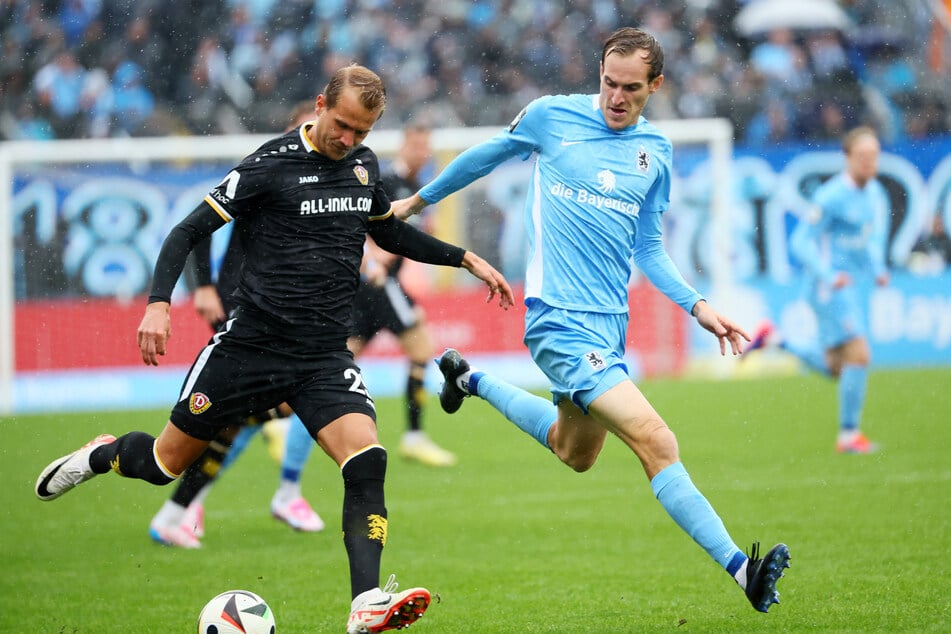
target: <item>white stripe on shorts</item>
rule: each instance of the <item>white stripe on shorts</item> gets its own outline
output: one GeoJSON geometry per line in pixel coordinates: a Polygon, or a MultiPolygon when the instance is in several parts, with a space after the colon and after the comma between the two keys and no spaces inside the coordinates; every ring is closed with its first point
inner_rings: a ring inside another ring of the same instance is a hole
{"type": "Polygon", "coordinates": [[[205,346],[190,371],[183,388],[179,401],[180,402],[188,398],[197,379],[207,362],[213,350],[220,342],[221,337],[225,332],[229,331],[236,318],[231,318],[225,323],[224,327],[215,334],[212,339],[212,343],[205,346]]]}
{"type": "Polygon", "coordinates": [[[393,277],[387,277],[384,286],[384,290],[391,305],[398,318],[405,328],[413,326],[416,322],[416,314],[412,305],[410,304],[398,283],[393,277]]]}

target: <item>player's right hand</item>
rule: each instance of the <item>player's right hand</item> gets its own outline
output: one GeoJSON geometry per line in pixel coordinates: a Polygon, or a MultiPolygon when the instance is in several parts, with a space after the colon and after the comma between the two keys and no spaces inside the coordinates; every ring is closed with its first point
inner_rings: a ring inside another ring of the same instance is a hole
{"type": "Polygon", "coordinates": [[[208,324],[214,326],[225,321],[226,317],[221,299],[215,286],[213,285],[206,285],[195,288],[193,299],[193,304],[196,311],[208,324]]]}
{"type": "Polygon", "coordinates": [[[465,251],[461,266],[469,271],[474,276],[486,283],[489,289],[489,294],[485,301],[490,303],[495,296],[499,296],[499,306],[506,310],[515,304],[514,294],[507,280],[493,267],[486,261],[472,251],[465,251]]]}
{"type": "Polygon", "coordinates": [[[145,315],[137,330],[137,340],[144,364],[155,366],[159,365],[157,357],[165,355],[167,342],[171,334],[170,315],[170,304],[166,302],[152,302],[146,308],[145,315]]]}
{"type": "Polygon", "coordinates": [[[850,285],[852,284],[851,276],[847,272],[843,271],[837,272],[834,280],[832,286],[834,290],[838,290],[850,285]]]}
{"type": "Polygon", "coordinates": [[[421,212],[427,205],[426,201],[417,193],[408,198],[392,201],[390,210],[398,219],[405,220],[410,217],[421,212]]]}

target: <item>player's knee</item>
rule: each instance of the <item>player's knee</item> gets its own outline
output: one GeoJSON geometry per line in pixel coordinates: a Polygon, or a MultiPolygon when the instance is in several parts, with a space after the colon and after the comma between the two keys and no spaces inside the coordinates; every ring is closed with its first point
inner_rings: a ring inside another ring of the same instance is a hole
{"type": "Polygon", "coordinates": [[[651,418],[637,425],[632,439],[635,447],[639,450],[652,455],[666,457],[676,456],[678,450],[676,437],[673,432],[664,421],[658,418],[651,418]]]}
{"type": "Polygon", "coordinates": [[[597,460],[599,453],[585,452],[587,453],[576,453],[562,457],[562,461],[574,471],[578,473],[582,473],[588,471],[593,467],[597,460]]]}

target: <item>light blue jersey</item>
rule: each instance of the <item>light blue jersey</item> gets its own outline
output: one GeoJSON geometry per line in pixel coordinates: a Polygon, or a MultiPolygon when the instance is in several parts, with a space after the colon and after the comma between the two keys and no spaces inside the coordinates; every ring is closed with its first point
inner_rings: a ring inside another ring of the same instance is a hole
{"type": "Polygon", "coordinates": [[[595,95],[545,96],[532,102],[504,132],[462,153],[434,180],[419,192],[427,203],[435,203],[487,173],[513,156],[537,156],[524,211],[530,246],[525,283],[526,299],[537,298],[551,307],[577,311],[619,314],[628,312],[628,287],[632,260],[657,288],[688,312],[702,297],[682,278],[662,245],[662,213],[669,207],[672,149],[670,141],[642,117],[635,126],[615,131],[606,126],[595,95]]]}
{"type": "Polygon", "coordinates": [[[833,347],[858,336],[864,336],[867,330],[864,301],[865,291],[872,279],[885,273],[885,247],[890,204],[886,190],[877,179],[870,180],[862,189],[845,173],[840,173],[822,184],[812,196],[812,206],[793,232],[790,243],[791,251],[809,274],[810,299],[819,321],[820,338],[824,347],[833,347]],[[852,278],[852,284],[836,291],[831,287],[838,272],[845,272],[852,278]]]}

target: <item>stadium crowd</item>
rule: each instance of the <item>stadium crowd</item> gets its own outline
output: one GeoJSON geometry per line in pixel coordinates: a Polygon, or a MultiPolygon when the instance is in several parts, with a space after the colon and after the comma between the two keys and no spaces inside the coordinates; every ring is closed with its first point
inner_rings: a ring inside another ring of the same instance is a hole
{"type": "Polygon", "coordinates": [[[948,33],[926,3],[897,0],[840,0],[855,26],[848,30],[789,30],[780,27],[747,36],[736,31],[734,18],[747,2],[737,0],[431,0],[182,0],[171,5],[155,0],[0,0],[0,140],[261,132],[280,129],[290,105],[315,96],[332,69],[353,60],[380,71],[389,89],[388,109],[378,127],[395,128],[422,110],[441,125],[503,125],[541,91],[587,92],[598,61],[596,44],[620,24],[639,25],[659,38],[667,54],[665,91],[650,101],[648,118],[729,117],[736,127],[737,142],[748,144],[834,139],[856,123],[874,124],[887,142],[951,130],[948,33]]]}

